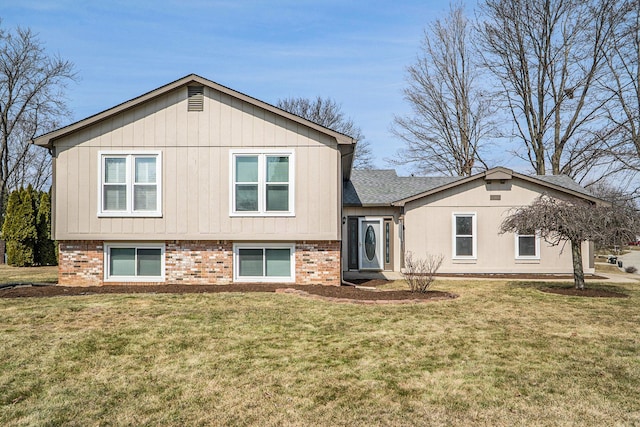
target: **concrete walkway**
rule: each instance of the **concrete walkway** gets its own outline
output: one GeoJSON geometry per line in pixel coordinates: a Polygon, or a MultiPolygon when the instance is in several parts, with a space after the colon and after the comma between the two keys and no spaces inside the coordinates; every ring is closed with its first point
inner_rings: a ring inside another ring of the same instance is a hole
{"type": "MultiPolygon", "coordinates": [[[[573,278],[553,278],[553,276],[532,279],[515,277],[511,278],[497,277],[471,277],[449,276],[438,276],[435,280],[474,281],[524,281],[547,282],[572,282],[573,278]]],[[[344,280],[348,282],[351,279],[371,279],[394,280],[400,280],[404,277],[398,272],[372,272],[368,273],[360,272],[344,272],[344,280]]],[[[640,284],[640,275],[629,275],[620,270],[620,274],[602,273],[598,272],[597,275],[608,278],[603,282],[618,283],[636,283],[640,284]]],[[[592,282],[603,281],[602,279],[586,277],[587,282],[592,282]]],[[[636,264],[640,267],[640,261],[636,264]]]]}
{"type": "MultiPolygon", "coordinates": [[[[626,274],[621,271],[621,274],[601,273],[596,273],[600,276],[609,278],[603,283],[611,282],[609,283],[633,283],[640,284],[640,275],[635,274],[635,275],[626,274]]],[[[597,279],[593,279],[591,280],[597,281],[597,279]]]]}

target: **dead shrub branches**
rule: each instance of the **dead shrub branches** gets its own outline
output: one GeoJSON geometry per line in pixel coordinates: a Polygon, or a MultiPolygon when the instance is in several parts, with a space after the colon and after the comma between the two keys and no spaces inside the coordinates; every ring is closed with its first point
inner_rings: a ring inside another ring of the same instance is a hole
{"type": "Polygon", "coordinates": [[[431,285],[437,272],[444,260],[444,256],[441,254],[437,255],[429,254],[424,258],[420,258],[414,257],[413,253],[409,251],[405,257],[405,266],[402,274],[404,279],[410,287],[411,292],[416,292],[425,293],[431,285]]]}

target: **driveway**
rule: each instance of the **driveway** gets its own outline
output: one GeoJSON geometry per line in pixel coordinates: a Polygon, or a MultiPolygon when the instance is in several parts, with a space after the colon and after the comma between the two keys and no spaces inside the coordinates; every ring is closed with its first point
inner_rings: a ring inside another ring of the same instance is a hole
{"type": "Polygon", "coordinates": [[[635,274],[640,274],[640,250],[632,250],[628,253],[618,257],[618,259],[623,261],[623,268],[630,266],[635,266],[639,271],[635,274]]]}

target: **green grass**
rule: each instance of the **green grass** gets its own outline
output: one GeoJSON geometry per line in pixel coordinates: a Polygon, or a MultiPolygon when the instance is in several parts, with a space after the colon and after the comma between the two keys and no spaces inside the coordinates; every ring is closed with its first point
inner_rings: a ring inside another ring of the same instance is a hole
{"type": "Polygon", "coordinates": [[[58,266],[33,267],[14,267],[4,264],[0,264],[0,284],[15,283],[57,283],[58,277],[58,266]]]}
{"type": "Polygon", "coordinates": [[[108,295],[0,300],[0,425],[285,425],[481,425],[502,426],[525,425],[640,425],[640,318],[638,285],[606,286],[631,295],[625,299],[594,299],[546,294],[535,289],[541,284],[512,284],[502,281],[440,281],[433,289],[457,292],[459,299],[413,305],[367,306],[314,301],[291,295],[271,294],[108,295]]]}

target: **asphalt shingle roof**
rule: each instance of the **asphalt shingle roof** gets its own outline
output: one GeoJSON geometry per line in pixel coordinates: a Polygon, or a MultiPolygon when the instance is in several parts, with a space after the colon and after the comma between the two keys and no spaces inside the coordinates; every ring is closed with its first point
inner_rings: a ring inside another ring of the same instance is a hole
{"type": "MultiPolygon", "coordinates": [[[[343,202],[345,206],[354,206],[389,205],[394,202],[467,178],[468,177],[399,177],[394,170],[352,170],[351,179],[344,184],[343,202]]],[[[592,197],[593,195],[570,178],[564,175],[555,176],[530,176],[534,179],[581,194],[592,197]]]]}
{"type": "Polygon", "coordinates": [[[550,184],[554,185],[582,194],[592,197],[596,197],[590,192],[584,188],[569,177],[565,175],[538,175],[531,177],[539,180],[544,181],[550,184]]]}
{"type": "Polygon", "coordinates": [[[343,203],[348,206],[385,205],[389,205],[393,202],[436,188],[461,179],[461,177],[399,177],[394,170],[352,170],[351,180],[345,183],[343,199],[343,203]]]}

